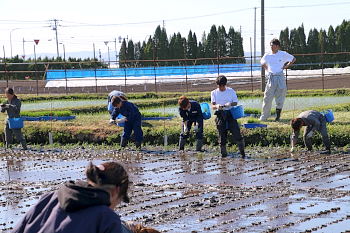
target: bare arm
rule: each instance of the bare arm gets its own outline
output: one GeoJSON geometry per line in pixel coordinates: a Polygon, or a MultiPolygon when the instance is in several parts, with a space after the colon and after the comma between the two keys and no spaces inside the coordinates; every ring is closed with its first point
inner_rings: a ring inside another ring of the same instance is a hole
{"type": "Polygon", "coordinates": [[[289,62],[281,69],[286,69],[293,64],[296,60],[295,56],[293,60],[291,61],[293,62],[289,62]]]}

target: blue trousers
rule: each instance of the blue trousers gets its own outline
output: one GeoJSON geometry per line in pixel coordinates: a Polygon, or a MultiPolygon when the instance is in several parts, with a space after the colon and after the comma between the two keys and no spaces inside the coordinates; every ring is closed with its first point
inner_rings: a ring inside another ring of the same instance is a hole
{"type": "Polygon", "coordinates": [[[133,129],[134,132],[134,135],[135,141],[143,142],[143,132],[141,126],[142,125],[141,114],[139,113],[134,117],[136,117],[134,121],[132,122],[125,121],[124,132],[123,130],[122,136],[121,136],[123,140],[129,140],[133,129]]]}

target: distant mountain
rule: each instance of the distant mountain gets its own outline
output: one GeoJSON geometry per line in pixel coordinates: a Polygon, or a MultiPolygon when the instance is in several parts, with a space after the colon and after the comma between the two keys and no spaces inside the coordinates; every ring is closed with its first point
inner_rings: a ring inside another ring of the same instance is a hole
{"type": "MultiPolygon", "coordinates": [[[[70,58],[68,57],[75,58],[82,58],[80,59],[93,58],[94,56],[94,55],[92,51],[82,51],[80,52],[69,52],[65,54],[66,59],[70,58]]],[[[107,62],[109,61],[108,53],[101,53],[101,58],[99,57],[99,53],[97,50],[95,53],[95,57],[99,59],[97,60],[101,60],[107,62]]],[[[35,55],[37,58],[39,57],[43,58],[47,56],[48,58],[57,57],[57,54],[55,53],[39,53],[35,55]]],[[[110,53],[110,61],[115,61],[116,57],[115,58],[115,53],[111,52],[110,53]]],[[[28,54],[27,56],[26,54],[26,59],[32,58],[33,60],[34,58],[34,54],[28,54]]],[[[63,53],[62,53],[59,54],[63,59],[64,55],[63,53]]]]}

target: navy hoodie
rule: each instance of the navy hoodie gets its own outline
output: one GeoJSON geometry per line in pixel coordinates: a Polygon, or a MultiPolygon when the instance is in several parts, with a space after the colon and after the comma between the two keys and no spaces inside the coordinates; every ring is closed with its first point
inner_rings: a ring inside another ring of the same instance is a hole
{"type": "Polygon", "coordinates": [[[122,233],[120,217],[109,208],[110,202],[110,198],[109,194],[106,190],[93,187],[86,182],[77,180],[79,181],[68,181],[63,187],[56,191],[47,193],[43,195],[39,202],[34,205],[25,215],[15,227],[12,232],[15,233],[50,233],[54,232],[67,233],[77,232],[92,233],[122,233]]]}

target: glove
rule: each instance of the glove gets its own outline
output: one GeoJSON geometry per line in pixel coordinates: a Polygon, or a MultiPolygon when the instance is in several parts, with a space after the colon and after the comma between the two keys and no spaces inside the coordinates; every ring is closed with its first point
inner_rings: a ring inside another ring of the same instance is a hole
{"type": "Polygon", "coordinates": [[[223,110],[223,107],[225,106],[217,104],[216,107],[218,110],[223,110]]]}
{"type": "Polygon", "coordinates": [[[228,108],[231,107],[231,102],[229,102],[225,104],[224,107],[228,108]]]}
{"type": "Polygon", "coordinates": [[[126,117],[122,117],[124,118],[117,119],[116,122],[118,123],[122,123],[126,121],[126,117]]]}
{"type": "Polygon", "coordinates": [[[109,124],[111,125],[115,124],[115,120],[111,119],[110,120],[109,124]]]}
{"type": "Polygon", "coordinates": [[[311,138],[313,134],[313,131],[310,131],[306,136],[307,139],[311,138]]]}
{"type": "Polygon", "coordinates": [[[184,133],[188,133],[189,131],[186,125],[184,125],[184,133]]]}
{"type": "Polygon", "coordinates": [[[290,150],[290,152],[295,152],[295,147],[292,147],[290,150]]]}

